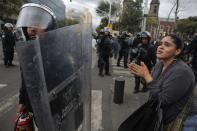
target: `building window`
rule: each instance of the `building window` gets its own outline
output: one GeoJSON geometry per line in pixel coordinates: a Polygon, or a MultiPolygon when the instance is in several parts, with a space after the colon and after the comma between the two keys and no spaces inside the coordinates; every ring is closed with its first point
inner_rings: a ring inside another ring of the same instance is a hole
{"type": "Polygon", "coordinates": [[[162,24],[161,26],[160,24],[160,28],[162,31],[164,26],[162,24]]]}
{"type": "Polygon", "coordinates": [[[157,6],[154,6],[154,13],[157,14],[157,6]]]}

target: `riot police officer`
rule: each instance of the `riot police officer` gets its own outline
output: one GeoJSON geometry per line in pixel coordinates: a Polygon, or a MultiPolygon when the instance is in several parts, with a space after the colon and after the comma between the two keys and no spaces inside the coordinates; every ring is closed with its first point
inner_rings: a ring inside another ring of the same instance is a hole
{"type": "Polygon", "coordinates": [[[17,22],[16,26],[17,32],[17,39],[20,40],[28,41],[29,40],[35,39],[37,35],[43,32],[49,31],[55,29],[56,27],[56,17],[52,10],[48,7],[44,5],[41,5],[33,3],[29,3],[22,6],[21,9],[17,22]]]}
{"type": "MultiPolygon", "coordinates": [[[[141,61],[143,61],[148,68],[150,72],[152,68],[155,65],[156,61],[156,50],[154,46],[150,42],[151,38],[151,34],[147,31],[143,31],[145,32],[141,32],[141,39],[142,43],[138,45],[138,50],[137,55],[134,59],[133,62],[138,63],[136,64],[140,64],[141,61]]],[[[140,84],[140,78],[136,76],[135,77],[135,84],[134,93],[138,93],[139,92],[140,84]]],[[[142,91],[146,92],[147,90],[146,85],[142,80],[143,87],[142,91]]]]}
{"type": "MultiPolygon", "coordinates": [[[[52,10],[48,7],[44,5],[42,5],[31,3],[29,3],[22,6],[21,9],[17,22],[16,26],[17,30],[17,39],[19,40],[26,41],[35,39],[38,35],[44,32],[52,30],[56,28],[56,17],[52,10]]],[[[27,92],[26,87],[24,80],[24,77],[21,72],[22,82],[22,87],[20,88],[19,97],[19,105],[17,109],[17,112],[21,112],[25,108],[30,112],[32,112],[32,109],[27,92]]]]}
{"type": "Polygon", "coordinates": [[[12,33],[13,29],[13,25],[11,23],[7,23],[4,25],[4,29],[2,37],[3,50],[4,58],[4,63],[5,67],[12,66],[13,66],[12,62],[14,55],[14,54],[15,38],[13,32],[12,33]]]}
{"type": "Polygon", "coordinates": [[[129,47],[130,49],[129,40],[129,34],[128,36],[127,32],[123,32],[120,37],[119,41],[120,45],[119,56],[117,62],[117,66],[120,66],[120,61],[122,58],[123,56],[124,58],[124,68],[128,68],[127,65],[128,61],[129,47]]]}
{"type": "Polygon", "coordinates": [[[130,61],[132,61],[134,57],[135,58],[137,56],[138,46],[141,42],[141,33],[137,33],[136,37],[134,38],[133,43],[129,46],[131,46],[130,57],[130,61]]]}
{"type": "Polygon", "coordinates": [[[110,75],[109,70],[109,58],[112,57],[112,43],[110,39],[110,34],[109,30],[105,29],[104,30],[104,35],[101,35],[98,41],[98,54],[99,60],[98,58],[99,72],[99,76],[103,77],[104,76],[103,71],[105,67],[105,73],[106,75],[110,75]]]}

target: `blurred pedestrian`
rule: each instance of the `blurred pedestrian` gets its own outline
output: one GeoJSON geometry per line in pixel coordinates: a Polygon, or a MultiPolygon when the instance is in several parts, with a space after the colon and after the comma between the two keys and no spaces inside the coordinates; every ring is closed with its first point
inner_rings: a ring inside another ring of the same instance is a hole
{"type": "Polygon", "coordinates": [[[157,50],[157,57],[159,61],[155,66],[153,70],[152,75],[147,67],[142,61],[140,66],[134,63],[129,63],[129,68],[132,73],[144,79],[146,83],[147,87],[150,91],[150,97],[154,99],[160,98],[159,99],[161,102],[161,107],[163,110],[163,117],[164,131],[178,131],[182,128],[183,122],[188,115],[191,107],[193,95],[195,84],[195,78],[193,72],[190,67],[186,64],[180,59],[180,55],[183,47],[181,40],[175,35],[168,35],[162,39],[159,46],[157,50]]]}

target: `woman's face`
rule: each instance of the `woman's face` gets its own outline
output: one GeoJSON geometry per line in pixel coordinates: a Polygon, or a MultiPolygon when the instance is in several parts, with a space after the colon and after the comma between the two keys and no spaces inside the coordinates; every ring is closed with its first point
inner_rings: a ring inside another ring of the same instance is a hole
{"type": "Polygon", "coordinates": [[[142,39],[142,43],[144,44],[148,44],[148,38],[144,37],[142,39]]]}
{"type": "Polygon", "coordinates": [[[180,55],[181,50],[176,48],[176,45],[173,40],[170,36],[167,36],[163,38],[160,43],[159,47],[157,49],[157,54],[156,54],[158,59],[168,60],[169,59],[174,59],[176,55],[177,56],[179,53],[180,55]]]}

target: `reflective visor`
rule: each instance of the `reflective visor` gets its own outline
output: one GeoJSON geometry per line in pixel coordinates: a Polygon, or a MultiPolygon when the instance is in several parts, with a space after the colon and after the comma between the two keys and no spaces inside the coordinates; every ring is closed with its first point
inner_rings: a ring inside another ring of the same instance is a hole
{"type": "Polygon", "coordinates": [[[46,29],[50,23],[51,21],[52,23],[52,16],[46,11],[38,7],[33,6],[31,7],[32,6],[28,6],[23,8],[22,9],[20,12],[17,22],[16,26],[17,28],[20,27],[38,27],[42,29],[46,29]]]}

